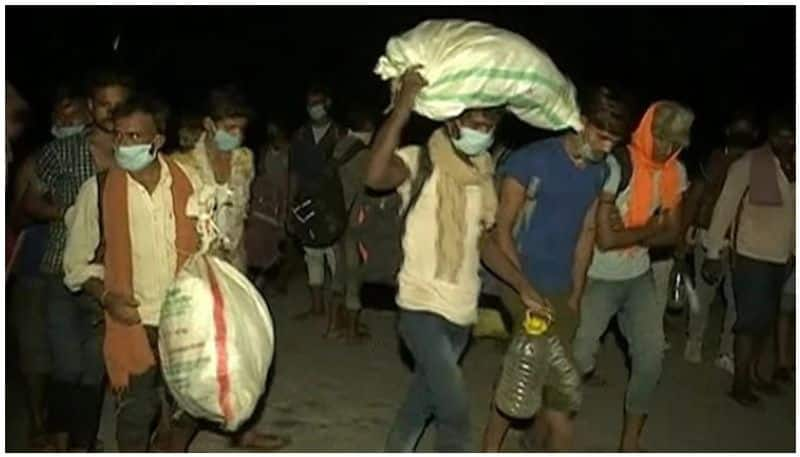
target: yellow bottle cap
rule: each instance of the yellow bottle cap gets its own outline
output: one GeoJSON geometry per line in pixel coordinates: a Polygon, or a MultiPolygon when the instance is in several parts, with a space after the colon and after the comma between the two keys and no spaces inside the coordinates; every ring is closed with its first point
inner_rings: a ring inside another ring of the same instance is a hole
{"type": "Polygon", "coordinates": [[[537,315],[529,311],[527,311],[525,321],[524,319],[523,325],[525,332],[530,335],[540,335],[546,332],[552,323],[552,319],[544,318],[537,315]]]}

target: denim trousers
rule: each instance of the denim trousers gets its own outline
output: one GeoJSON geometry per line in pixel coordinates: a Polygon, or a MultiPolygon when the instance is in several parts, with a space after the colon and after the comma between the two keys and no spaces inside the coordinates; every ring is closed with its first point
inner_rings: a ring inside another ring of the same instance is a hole
{"type": "Polygon", "coordinates": [[[68,432],[72,447],[89,450],[94,444],[102,407],[105,366],[102,350],[102,314],[96,300],[84,293],[74,295],[64,285],[60,275],[42,275],[46,331],[51,359],[51,384],[48,401],[48,427],[52,433],[68,432]]]}
{"type": "Polygon", "coordinates": [[[186,413],[176,414],[177,408],[167,388],[163,378],[158,353],[158,327],[145,326],[149,344],[156,358],[156,364],[145,372],[138,375],[130,375],[128,388],[116,396],[116,416],[117,426],[116,435],[119,451],[124,452],[145,452],[149,449],[153,423],[155,424],[164,405],[170,409],[171,420],[170,427],[188,430],[195,430],[198,425],[197,421],[186,413]]]}
{"type": "Polygon", "coordinates": [[[400,310],[398,328],[401,337],[414,358],[414,369],[410,387],[387,438],[386,451],[409,452],[414,450],[431,417],[436,427],[435,451],[440,452],[467,452],[472,451],[469,402],[465,384],[459,362],[469,340],[470,328],[453,324],[442,317],[431,313],[400,310]]]}
{"type": "Polygon", "coordinates": [[[787,276],[787,264],[781,264],[763,261],[744,256],[735,253],[733,263],[734,290],[736,305],[737,317],[734,327],[734,333],[747,335],[766,336],[773,328],[778,312],[787,276]]]}
{"type": "Polygon", "coordinates": [[[36,274],[14,275],[11,280],[8,305],[12,315],[19,347],[21,372],[28,374],[48,375],[51,371],[52,359],[46,331],[46,304],[44,298],[44,289],[45,283],[41,275],[36,274]]]}
{"type": "Polygon", "coordinates": [[[103,316],[96,302],[86,294],[73,294],[64,285],[61,277],[57,275],[43,275],[47,333],[52,359],[52,376],[56,381],[85,385],[98,385],[102,383],[105,373],[105,368],[102,350],[102,327],[99,323],[103,316]]]}
{"type": "Polygon", "coordinates": [[[657,300],[653,275],[651,271],[638,277],[626,280],[610,281],[589,278],[581,306],[580,322],[573,345],[574,359],[579,372],[586,375],[595,368],[596,356],[600,347],[600,338],[605,332],[612,318],[616,315],[620,329],[628,343],[629,356],[631,360],[631,373],[626,393],[625,404],[626,411],[633,414],[647,414],[650,408],[650,403],[661,376],[664,344],[663,316],[665,303],[661,300],[657,300]]]}

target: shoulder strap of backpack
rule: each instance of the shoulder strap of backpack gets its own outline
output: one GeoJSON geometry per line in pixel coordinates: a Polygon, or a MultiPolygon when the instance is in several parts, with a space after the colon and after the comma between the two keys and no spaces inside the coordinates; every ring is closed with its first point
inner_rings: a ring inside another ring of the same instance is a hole
{"type": "Polygon", "coordinates": [[[359,152],[363,151],[367,147],[361,140],[357,140],[347,148],[347,150],[337,158],[335,152],[329,159],[332,165],[339,167],[345,164],[355,157],[359,152]]]}
{"type": "Polygon", "coordinates": [[[620,168],[620,182],[617,191],[617,195],[623,192],[629,185],[633,174],[633,165],[630,157],[630,153],[627,148],[622,148],[615,151],[614,156],[618,163],[620,168]]]}
{"type": "Polygon", "coordinates": [[[427,146],[422,146],[419,153],[417,173],[411,181],[411,185],[408,204],[403,212],[401,216],[402,220],[406,218],[419,199],[421,195],[424,186],[433,171],[433,164],[428,151],[427,146]]]}
{"type": "Polygon", "coordinates": [[[98,263],[104,261],[105,241],[103,219],[104,212],[103,209],[103,198],[106,179],[108,174],[106,170],[96,175],[97,185],[97,194],[98,224],[99,242],[95,252],[93,263],[98,263]]]}

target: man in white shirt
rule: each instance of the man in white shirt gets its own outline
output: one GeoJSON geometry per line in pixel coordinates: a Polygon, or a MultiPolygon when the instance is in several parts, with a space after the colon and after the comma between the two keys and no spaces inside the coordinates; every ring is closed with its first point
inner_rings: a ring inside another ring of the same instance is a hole
{"type": "MultiPolygon", "coordinates": [[[[69,228],[64,257],[65,285],[72,291],[83,290],[96,298],[106,313],[104,351],[111,387],[118,393],[117,434],[119,449],[123,451],[146,451],[150,443],[150,427],[161,409],[160,388],[163,384],[157,359],[157,340],[160,309],[168,289],[181,265],[198,246],[194,223],[185,213],[185,205],[194,188],[186,169],[159,153],[165,142],[166,110],[158,101],[138,97],[130,100],[114,111],[114,153],[116,167],[83,183],[74,206],[65,217],[69,228]],[[127,360],[133,354],[141,355],[144,362],[132,364],[127,360]]],[[[179,423],[174,430],[182,430],[179,423]]]]}
{"type": "Polygon", "coordinates": [[[652,266],[648,248],[674,245],[680,231],[682,194],[688,186],[685,169],[678,159],[679,154],[689,143],[694,113],[676,102],[660,101],[650,106],[633,135],[626,151],[609,161],[609,175],[599,201],[596,226],[597,246],[588,274],[588,280],[580,307],[579,324],[573,345],[575,363],[580,373],[587,377],[594,372],[601,337],[605,332],[612,317],[616,316],[621,330],[629,344],[628,350],[631,360],[631,373],[625,398],[624,421],[619,443],[619,451],[639,451],[641,435],[649,413],[651,401],[661,376],[664,345],[663,315],[666,302],[657,298],[652,266]],[[630,178],[627,184],[622,180],[624,164],[629,164],[630,178]]]}
{"type": "Polygon", "coordinates": [[[414,374],[408,393],[387,438],[386,449],[390,451],[413,451],[431,416],[437,421],[436,451],[472,451],[469,403],[465,384],[458,364],[468,342],[471,325],[477,320],[477,306],[481,282],[478,273],[481,260],[520,293],[524,304],[539,314],[549,314],[549,308],[491,235],[497,204],[493,178],[494,167],[489,150],[501,113],[498,109],[474,109],[448,121],[431,135],[426,147],[410,146],[398,149],[402,132],[410,117],[416,96],[426,83],[418,72],[411,70],[404,75],[393,111],[378,132],[371,148],[372,157],[367,169],[366,185],[376,190],[397,189],[406,206],[414,203],[407,213],[402,241],[404,258],[398,277],[399,332],[415,361],[414,374]],[[412,196],[415,183],[420,192],[412,196]],[[425,179],[419,188],[419,176],[425,179]]]}

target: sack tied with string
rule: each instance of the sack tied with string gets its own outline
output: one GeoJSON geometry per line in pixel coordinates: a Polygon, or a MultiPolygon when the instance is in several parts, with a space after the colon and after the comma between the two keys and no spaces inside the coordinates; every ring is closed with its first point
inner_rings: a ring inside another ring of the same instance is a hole
{"type": "Polygon", "coordinates": [[[207,253],[212,242],[220,236],[212,215],[219,206],[218,197],[224,194],[205,188],[190,199],[187,211],[189,215],[196,217],[202,246],[198,254],[189,260],[169,289],[161,311],[159,330],[159,350],[164,378],[178,406],[192,416],[221,424],[225,430],[234,431],[251,416],[266,386],[267,375],[273,358],[275,341],[272,321],[266,301],[252,283],[232,265],[207,253]]]}
{"type": "Polygon", "coordinates": [[[412,66],[421,65],[420,74],[429,82],[418,95],[414,109],[419,114],[436,121],[441,121],[455,117],[467,109],[506,105],[507,109],[529,125],[547,130],[582,129],[574,86],[559,70],[546,53],[518,34],[481,22],[458,20],[429,20],[402,34],[391,38],[387,43],[385,53],[378,61],[375,71],[383,80],[392,80],[392,94],[397,90],[399,78],[412,66]]]}

